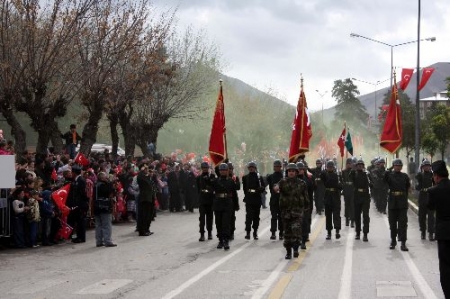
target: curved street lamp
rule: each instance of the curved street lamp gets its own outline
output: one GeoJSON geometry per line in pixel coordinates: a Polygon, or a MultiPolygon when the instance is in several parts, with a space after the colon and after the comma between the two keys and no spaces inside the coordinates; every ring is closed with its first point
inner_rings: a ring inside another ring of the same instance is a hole
{"type": "Polygon", "coordinates": [[[323,108],[323,97],[329,92],[327,91],[326,91],[322,93],[318,90],[317,89],[315,90],[319,95],[321,100],[322,108],[322,113],[321,111],[322,117],[322,125],[324,125],[324,121],[323,108]]]}

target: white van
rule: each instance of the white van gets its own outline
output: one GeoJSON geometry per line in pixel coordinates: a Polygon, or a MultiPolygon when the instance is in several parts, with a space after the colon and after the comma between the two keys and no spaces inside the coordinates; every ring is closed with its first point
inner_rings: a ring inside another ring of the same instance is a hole
{"type": "MultiPolygon", "coordinates": [[[[92,145],[91,152],[94,153],[99,153],[97,152],[104,153],[106,149],[107,150],[108,150],[110,154],[112,151],[112,146],[110,145],[97,143],[92,145]]],[[[121,149],[123,148],[118,147],[117,154],[120,156],[124,156],[125,154],[125,150],[121,149]]],[[[77,148],[77,152],[79,151],[80,147],[80,145],[78,145],[77,148]]]]}

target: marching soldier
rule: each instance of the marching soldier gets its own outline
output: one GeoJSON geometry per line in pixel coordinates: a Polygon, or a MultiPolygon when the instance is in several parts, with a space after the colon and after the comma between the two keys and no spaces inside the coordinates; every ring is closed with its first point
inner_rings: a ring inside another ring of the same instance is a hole
{"type": "Polygon", "coordinates": [[[210,173],[210,166],[208,162],[202,162],[201,167],[202,173],[196,178],[197,184],[197,189],[199,193],[199,211],[200,215],[199,217],[200,237],[199,242],[205,241],[205,223],[208,234],[208,240],[212,240],[213,210],[213,202],[214,198],[213,187],[213,182],[215,178],[214,174],[210,173]]]}
{"type": "Polygon", "coordinates": [[[321,180],[324,182],[325,190],[325,195],[324,199],[325,205],[326,227],[328,233],[327,234],[326,239],[331,240],[331,233],[333,226],[336,231],[336,239],[340,239],[341,219],[340,214],[341,208],[341,204],[340,193],[342,189],[342,185],[339,178],[338,174],[336,173],[335,166],[334,162],[331,160],[326,162],[326,171],[323,171],[320,175],[321,180]]]}
{"type": "Polygon", "coordinates": [[[369,213],[370,203],[370,199],[369,188],[372,184],[369,179],[368,174],[364,170],[364,164],[363,160],[358,160],[356,166],[358,168],[350,173],[350,179],[352,180],[354,187],[354,202],[355,214],[356,234],[355,239],[358,240],[360,239],[361,225],[361,212],[363,216],[363,241],[366,242],[368,241],[369,226],[370,220],[369,213]]]}
{"type": "Polygon", "coordinates": [[[302,220],[305,206],[308,206],[308,196],[306,183],[298,178],[297,177],[298,170],[296,164],[290,162],[287,167],[287,177],[282,179],[276,187],[274,188],[280,192],[280,208],[283,218],[285,231],[284,240],[284,246],[287,252],[285,259],[292,259],[292,248],[294,251],[294,257],[298,257],[299,255],[298,249],[302,235],[302,220]]]}
{"type": "Polygon", "coordinates": [[[270,199],[271,223],[271,230],[272,234],[270,238],[272,240],[276,240],[276,236],[277,228],[279,231],[279,239],[282,240],[283,238],[283,226],[280,209],[279,202],[280,195],[279,192],[274,190],[274,186],[275,186],[280,182],[283,177],[282,168],[282,162],[279,160],[275,160],[273,163],[273,168],[274,172],[267,176],[267,180],[271,196],[270,199]]]}
{"type": "Polygon", "coordinates": [[[316,168],[310,170],[313,170],[311,171],[310,171],[313,175],[315,179],[315,183],[314,200],[317,214],[321,215],[323,210],[324,210],[324,200],[325,188],[324,183],[321,178],[322,168],[322,160],[317,158],[316,163],[316,168]]]}
{"type": "Polygon", "coordinates": [[[306,243],[309,239],[309,235],[311,231],[312,213],[314,206],[313,198],[314,182],[312,178],[308,177],[307,170],[307,165],[303,162],[298,162],[297,164],[298,172],[299,170],[298,178],[302,180],[306,183],[307,187],[308,199],[308,203],[305,205],[302,226],[302,236],[301,249],[306,250],[306,243]]]}
{"type": "Polygon", "coordinates": [[[380,158],[377,163],[377,168],[372,171],[372,181],[374,185],[372,189],[374,194],[373,193],[374,202],[375,200],[377,210],[382,214],[386,214],[387,201],[388,193],[388,187],[384,179],[385,174],[386,170],[385,165],[385,159],[380,158]]]}
{"type": "Polygon", "coordinates": [[[354,189],[353,182],[350,178],[350,174],[352,170],[353,166],[353,162],[352,158],[346,158],[346,169],[343,170],[341,175],[342,179],[343,187],[343,191],[345,206],[345,212],[344,214],[346,227],[351,223],[351,227],[354,227],[354,189]]]}
{"type": "Polygon", "coordinates": [[[229,172],[229,176],[236,186],[236,190],[233,193],[233,208],[231,212],[231,233],[229,241],[230,240],[234,240],[234,233],[236,229],[236,213],[240,208],[238,195],[237,191],[241,189],[241,184],[239,179],[234,173],[234,168],[233,163],[229,162],[228,161],[229,172]]]}
{"type": "Polygon", "coordinates": [[[215,221],[217,233],[217,237],[219,238],[219,242],[217,246],[218,249],[224,248],[226,250],[230,249],[229,240],[231,232],[230,233],[231,212],[233,208],[233,192],[236,191],[236,185],[233,181],[228,175],[229,172],[227,163],[221,163],[218,168],[219,172],[219,177],[213,181],[213,189],[215,193],[214,198],[213,204],[213,208],[215,216],[215,221]]]}
{"type": "Polygon", "coordinates": [[[435,224],[435,220],[434,211],[428,210],[428,195],[427,191],[433,184],[433,174],[431,171],[431,164],[429,160],[424,160],[421,165],[421,172],[417,173],[416,178],[416,190],[419,191],[419,209],[418,214],[419,224],[421,232],[421,239],[424,240],[426,235],[427,227],[427,215],[428,217],[428,226],[429,240],[434,241],[435,224]]]}
{"type": "MultiPolygon", "coordinates": [[[[367,171],[369,175],[370,179],[372,176],[373,172],[377,167],[376,162],[378,161],[378,157],[376,157],[371,160],[371,164],[367,167],[367,171]]],[[[372,196],[372,198],[377,207],[378,204],[377,201],[378,198],[376,194],[377,192],[375,191],[374,193],[373,188],[371,188],[370,192],[372,196]]]]}
{"type": "Polygon", "coordinates": [[[388,212],[388,216],[391,234],[391,242],[390,249],[395,249],[397,242],[397,236],[398,234],[398,239],[401,243],[400,249],[403,251],[409,251],[406,245],[407,235],[407,224],[408,220],[407,216],[408,204],[408,192],[410,188],[410,180],[407,174],[401,172],[403,165],[402,160],[397,158],[393,160],[393,170],[387,171],[384,178],[389,187],[388,212]]]}
{"type": "Polygon", "coordinates": [[[258,230],[260,218],[259,219],[262,202],[261,199],[262,192],[265,192],[265,188],[264,181],[257,171],[257,166],[255,162],[249,162],[247,168],[248,166],[249,173],[243,176],[242,180],[245,197],[244,196],[244,201],[246,204],[246,219],[245,224],[246,228],[246,234],[245,239],[250,239],[250,232],[253,227],[253,238],[258,241],[258,230]]]}

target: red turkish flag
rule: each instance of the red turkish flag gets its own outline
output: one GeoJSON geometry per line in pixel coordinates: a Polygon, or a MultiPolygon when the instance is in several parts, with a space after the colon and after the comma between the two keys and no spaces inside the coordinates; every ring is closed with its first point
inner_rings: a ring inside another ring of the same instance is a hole
{"type": "Polygon", "coordinates": [[[55,181],[57,180],[57,173],[55,168],[52,169],[51,178],[54,182],[55,181]]]}
{"type": "Polygon", "coordinates": [[[394,82],[392,89],[391,99],[390,102],[380,141],[380,146],[384,148],[391,153],[395,153],[400,147],[402,143],[402,139],[403,135],[402,128],[401,109],[400,104],[398,97],[398,92],[396,83],[394,82]]]}
{"type": "Polygon", "coordinates": [[[412,77],[414,70],[414,69],[407,68],[405,69],[406,68],[402,69],[401,77],[400,88],[401,90],[405,90],[407,87],[412,77]]]}
{"type": "Polygon", "coordinates": [[[302,85],[296,111],[295,117],[293,123],[289,154],[289,162],[293,162],[297,160],[298,156],[304,153],[309,151],[309,142],[312,136],[312,129],[309,115],[307,107],[306,98],[303,89],[302,85]]]}
{"type": "Polygon", "coordinates": [[[67,216],[70,212],[70,208],[66,206],[66,203],[67,199],[70,189],[70,184],[67,184],[52,193],[52,198],[56,205],[63,215],[63,216],[67,216]]]}
{"type": "Polygon", "coordinates": [[[74,162],[83,166],[86,166],[90,164],[89,160],[85,157],[83,153],[79,152],[78,153],[75,158],[74,161],[74,162]]]}
{"type": "Polygon", "coordinates": [[[345,148],[346,134],[346,129],[345,126],[340,136],[339,137],[337,144],[339,146],[340,152],[340,156],[343,157],[344,155],[345,148]]]}
{"type": "Polygon", "coordinates": [[[220,86],[219,94],[217,99],[215,112],[214,114],[212,126],[209,143],[209,154],[213,163],[216,165],[223,162],[226,157],[226,132],[225,119],[224,104],[222,86],[220,86]]]}
{"type": "Polygon", "coordinates": [[[423,68],[421,80],[419,85],[418,88],[419,91],[426,85],[432,74],[434,72],[434,68],[430,67],[426,68],[423,68]]]}

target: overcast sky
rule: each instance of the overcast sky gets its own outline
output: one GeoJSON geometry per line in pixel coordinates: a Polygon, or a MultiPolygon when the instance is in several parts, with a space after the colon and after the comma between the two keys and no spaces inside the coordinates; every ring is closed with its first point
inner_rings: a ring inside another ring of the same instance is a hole
{"type": "MultiPolygon", "coordinates": [[[[372,83],[387,80],[377,88],[389,86],[390,68],[390,47],[360,38],[351,38],[350,33],[355,33],[393,45],[417,39],[418,0],[219,0],[153,0],[157,7],[164,8],[179,6],[177,16],[179,28],[191,25],[198,29],[205,29],[210,40],[219,45],[227,66],[223,73],[241,80],[264,91],[275,90],[275,95],[293,105],[297,103],[300,87],[300,74],[303,74],[305,91],[309,109],[320,110],[323,104],[325,108],[336,105],[330,94],[335,79],[355,78],[372,83]],[[317,91],[324,95],[322,99],[317,91]]],[[[448,0],[422,0],[421,38],[436,37],[436,42],[421,42],[421,66],[427,66],[436,62],[450,62],[450,7],[448,0]]],[[[415,68],[417,64],[417,43],[394,47],[394,64],[399,74],[404,67],[415,68]]],[[[355,81],[362,95],[374,91],[376,86],[355,81]]]]}

